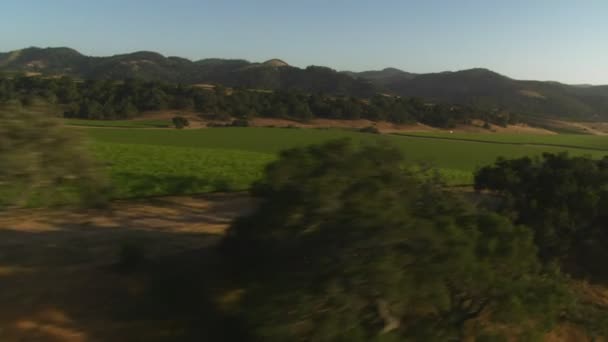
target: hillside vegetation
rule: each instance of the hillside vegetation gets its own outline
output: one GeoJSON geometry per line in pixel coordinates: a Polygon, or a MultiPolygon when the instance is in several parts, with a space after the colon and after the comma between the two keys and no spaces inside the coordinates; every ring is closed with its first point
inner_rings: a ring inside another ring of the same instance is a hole
{"type": "Polygon", "coordinates": [[[376,121],[388,121],[399,124],[421,122],[436,127],[453,127],[457,124],[466,124],[475,119],[504,126],[518,121],[518,117],[506,111],[486,111],[471,106],[427,103],[423,99],[377,95],[365,99],[343,96],[333,96],[321,93],[312,94],[293,90],[262,91],[239,88],[229,89],[222,86],[207,88],[196,86],[130,79],[119,82],[108,80],[88,80],[81,82],[68,77],[52,78],[20,76],[0,77],[0,103],[14,103],[30,106],[41,101],[46,103],[57,112],[68,118],[93,119],[127,119],[139,116],[141,112],[168,109],[184,111],[195,111],[205,117],[222,121],[238,118],[242,125],[247,125],[246,120],[258,117],[267,117],[305,121],[315,118],[340,119],[366,119],[376,121]]]}
{"type": "Polygon", "coordinates": [[[0,70],[7,71],[35,72],[50,75],[67,75],[84,79],[114,79],[137,78],[145,80],[195,84],[202,83],[217,83],[232,87],[262,88],[267,89],[294,89],[311,92],[325,92],[335,94],[346,94],[358,96],[368,96],[374,94],[374,87],[366,80],[358,80],[325,67],[311,66],[305,69],[293,67],[278,59],[268,61],[264,63],[252,63],[244,60],[206,59],[195,61],[177,57],[166,57],[154,52],[143,51],[107,57],[90,57],[68,48],[29,48],[0,55],[0,70]]]}
{"type": "Polygon", "coordinates": [[[310,93],[324,92],[328,94],[361,97],[368,97],[381,93],[411,97],[421,97],[437,102],[479,107],[485,110],[506,110],[522,115],[588,120],[605,120],[608,116],[608,86],[582,86],[561,84],[556,82],[526,81],[515,80],[486,69],[477,69],[427,74],[415,74],[391,68],[379,71],[353,72],[338,72],[328,67],[312,66],[303,69],[291,66],[283,61],[276,59],[261,63],[254,63],[244,60],[206,59],[195,61],[177,57],[166,57],[154,52],[138,52],[107,57],[90,57],[68,48],[29,48],[0,54],[0,71],[35,73],[49,76],[66,75],[82,79],[102,79],[121,80],[128,78],[190,84],[221,84],[225,86],[277,90],[295,90],[310,93]]]}
{"type": "Polygon", "coordinates": [[[417,96],[441,101],[466,103],[488,109],[495,108],[507,108],[512,111],[524,115],[549,116],[572,119],[586,119],[593,120],[606,119],[608,115],[608,89],[604,87],[583,87],[567,85],[554,82],[526,81],[514,80],[486,69],[472,69],[463,71],[418,75],[414,77],[400,77],[389,81],[384,86],[391,93],[403,96],[417,96]]]}

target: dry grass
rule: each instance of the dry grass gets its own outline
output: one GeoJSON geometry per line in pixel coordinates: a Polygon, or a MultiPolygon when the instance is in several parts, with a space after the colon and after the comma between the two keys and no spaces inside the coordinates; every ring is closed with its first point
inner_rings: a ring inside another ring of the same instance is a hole
{"type": "MultiPolygon", "coordinates": [[[[374,126],[382,133],[430,132],[480,133],[528,134],[537,134],[544,135],[557,133],[547,129],[529,126],[525,124],[508,125],[507,127],[503,127],[491,124],[489,129],[483,128],[484,122],[478,120],[474,120],[471,125],[458,125],[457,127],[449,129],[443,129],[430,126],[421,123],[409,124],[396,124],[384,121],[376,122],[364,119],[352,120],[324,119],[315,119],[303,122],[285,119],[273,118],[265,118],[260,117],[249,120],[250,125],[256,127],[287,127],[310,128],[334,128],[357,129],[374,126]]],[[[189,111],[165,110],[167,111],[157,111],[144,113],[135,120],[170,120],[176,116],[183,116],[189,120],[191,128],[205,128],[210,123],[228,123],[229,121],[208,120],[200,117],[200,113],[189,111]]],[[[606,128],[608,132],[608,123],[606,128]]]]}
{"type": "Polygon", "coordinates": [[[545,99],[546,99],[546,97],[538,92],[530,90],[520,90],[519,93],[524,96],[532,98],[545,99]]]}
{"type": "Polygon", "coordinates": [[[256,118],[250,121],[252,126],[265,127],[269,126],[280,127],[321,128],[336,128],[359,129],[371,126],[375,126],[382,133],[430,132],[444,132],[465,133],[484,133],[527,134],[539,134],[543,135],[556,133],[546,129],[532,127],[524,124],[510,125],[503,127],[492,124],[490,129],[483,128],[484,123],[478,120],[469,125],[458,125],[457,127],[449,129],[443,129],[430,126],[421,123],[409,124],[396,124],[384,121],[378,122],[363,119],[355,120],[314,119],[307,122],[298,122],[284,119],[266,118],[256,118]]]}

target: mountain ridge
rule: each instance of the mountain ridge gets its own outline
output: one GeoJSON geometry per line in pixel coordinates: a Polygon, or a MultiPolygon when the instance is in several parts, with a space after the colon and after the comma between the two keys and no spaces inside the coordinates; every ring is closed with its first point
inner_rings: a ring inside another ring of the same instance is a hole
{"type": "Polygon", "coordinates": [[[517,80],[485,68],[417,74],[394,68],[357,72],[341,71],[321,66],[295,67],[278,58],[268,60],[264,62],[253,62],[243,59],[231,59],[211,58],[195,60],[174,56],[167,56],[151,51],[139,51],[104,57],[86,56],[75,50],[67,47],[49,48],[30,47],[24,49],[0,53],[0,71],[33,73],[51,76],[64,75],[85,79],[104,79],[119,80],[130,78],[186,84],[213,83],[232,87],[255,88],[275,90],[295,90],[313,93],[324,93],[360,97],[370,97],[379,93],[398,96],[419,97],[436,102],[471,104],[490,110],[509,110],[523,115],[546,116],[585,120],[608,119],[608,86],[585,85],[571,85],[550,81],[517,80]]]}

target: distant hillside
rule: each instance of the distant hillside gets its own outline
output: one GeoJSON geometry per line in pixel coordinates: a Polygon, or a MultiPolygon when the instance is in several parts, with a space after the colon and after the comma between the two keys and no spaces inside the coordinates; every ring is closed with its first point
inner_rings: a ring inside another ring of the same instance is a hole
{"type": "Polygon", "coordinates": [[[574,85],[567,85],[556,82],[526,81],[516,80],[486,69],[472,69],[453,72],[447,72],[424,74],[413,74],[390,68],[385,70],[357,73],[349,73],[354,77],[366,79],[375,85],[380,90],[394,95],[425,98],[436,102],[457,103],[469,105],[490,110],[503,109],[523,115],[554,117],[583,120],[608,120],[608,86],[574,85]]]}
{"type": "Polygon", "coordinates": [[[401,77],[382,83],[372,80],[376,85],[384,87],[388,92],[403,96],[416,96],[433,99],[437,101],[464,103],[487,109],[500,108],[527,115],[548,116],[575,119],[608,119],[608,86],[589,86],[585,87],[566,85],[555,82],[525,81],[515,80],[486,69],[471,69],[462,71],[418,75],[414,77],[401,77]]]}
{"type": "Polygon", "coordinates": [[[425,74],[415,74],[393,68],[376,71],[354,72],[338,72],[327,67],[311,66],[303,69],[291,66],[283,60],[274,59],[261,63],[254,63],[239,59],[206,59],[194,61],[178,57],[166,57],[157,53],[144,51],[107,57],[87,57],[70,48],[29,48],[0,54],[0,72],[34,72],[46,75],[66,75],[86,79],[117,79],[134,78],[185,84],[214,83],[232,87],[255,88],[275,90],[297,90],[312,93],[322,93],[360,97],[369,97],[377,93],[411,97],[421,97],[434,102],[455,103],[493,110],[507,110],[518,114],[582,120],[608,120],[608,86],[568,85],[555,82],[525,81],[515,80],[486,69],[473,69],[460,71],[425,74]]]}
{"type": "Polygon", "coordinates": [[[359,96],[372,96],[376,89],[369,81],[356,79],[328,68],[320,67],[296,68],[279,59],[274,59],[261,63],[253,63],[243,60],[207,59],[195,61],[177,57],[166,57],[158,53],[143,51],[106,57],[87,57],[69,48],[37,48],[33,47],[11,52],[0,54],[0,71],[34,72],[49,75],[67,75],[85,79],[114,79],[137,78],[145,80],[155,80],[168,82],[193,84],[200,83],[217,83],[233,87],[243,87],[273,89],[292,89],[310,92],[321,92],[359,96]]]}
{"type": "Polygon", "coordinates": [[[369,80],[373,82],[377,85],[384,86],[393,82],[415,78],[417,75],[412,73],[406,72],[399,69],[393,68],[384,68],[386,69],[375,71],[353,72],[347,71],[343,72],[355,78],[369,80]]]}

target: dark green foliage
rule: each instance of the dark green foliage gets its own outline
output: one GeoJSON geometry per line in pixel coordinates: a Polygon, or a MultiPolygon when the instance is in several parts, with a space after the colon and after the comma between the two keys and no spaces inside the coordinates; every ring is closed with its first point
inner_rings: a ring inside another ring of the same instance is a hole
{"type": "Polygon", "coordinates": [[[554,321],[568,296],[554,276],[541,273],[531,231],[523,226],[514,226],[506,219],[495,214],[478,211],[441,188],[441,184],[433,174],[404,168],[404,157],[393,147],[378,145],[359,147],[347,141],[333,141],[323,145],[289,150],[282,153],[279,160],[268,167],[264,178],[254,186],[252,193],[262,201],[257,211],[236,221],[229,231],[224,250],[234,257],[239,269],[251,282],[243,309],[262,341],[304,340],[325,341],[397,341],[402,340],[445,341],[462,339],[467,322],[484,316],[481,326],[494,321],[525,324],[527,331],[544,330],[554,321]]]}
{"type": "MultiPolygon", "coordinates": [[[[504,199],[501,204],[501,210],[512,217],[516,223],[525,224],[534,229],[536,242],[544,258],[549,260],[575,258],[583,253],[590,255],[592,250],[603,249],[608,239],[606,228],[608,217],[606,210],[608,203],[608,159],[596,160],[584,157],[571,157],[566,154],[545,154],[538,160],[527,157],[511,160],[498,159],[494,165],[480,169],[475,175],[475,187],[479,190],[487,189],[499,193],[504,199]]],[[[582,267],[587,263],[580,260],[575,263],[582,267]]]]}
{"type": "Polygon", "coordinates": [[[312,67],[304,69],[271,63],[252,63],[242,60],[208,59],[195,61],[174,57],[165,57],[155,52],[143,51],[106,57],[89,57],[67,48],[29,48],[0,55],[0,70],[11,72],[38,72],[46,75],[68,75],[84,79],[111,80],[123,80],[127,78],[135,78],[150,81],[191,84],[218,83],[231,87],[253,88],[274,90],[287,89],[309,92],[321,91],[335,95],[370,96],[375,92],[375,87],[369,82],[363,79],[357,79],[328,68],[312,67]]]}
{"type": "Polygon", "coordinates": [[[596,120],[608,116],[608,88],[604,86],[579,87],[553,82],[527,81],[515,80],[485,69],[471,69],[454,72],[447,72],[427,74],[411,75],[406,74],[399,76],[390,75],[370,80],[374,84],[382,87],[389,93],[402,96],[418,96],[442,103],[457,103],[483,109],[487,112],[492,112],[498,109],[505,109],[513,113],[541,117],[556,117],[574,119],[596,120]]]}
{"type": "MultiPolygon", "coordinates": [[[[608,86],[575,86],[549,82],[515,80],[485,69],[475,69],[427,74],[414,74],[391,68],[380,71],[372,71],[357,73],[336,71],[326,67],[312,66],[302,69],[290,66],[283,62],[253,63],[243,60],[208,59],[196,61],[175,57],[165,57],[157,53],[144,51],[107,57],[89,57],[67,48],[29,48],[0,54],[0,70],[7,72],[37,72],[47,76],[67,75],[84,79],[112,80],[121,81],[129,77],[148,81],[190,84],[222,84],[226,86],[253,89],[284,90],[311,93],[323,92],[335,96],[351,96],[367,98],[379,93],[410,97],[423,97],[434,103],[456,104],[478,108],[487,113],[501,109],[527,116],[572,118],[590,120],[608,116],[608,86]]],[[[169,106],[186,108],[194,104],[189,99],[179,98],[169,106]]]]}
{"type": "Polygon", "coordinates": [[[366,127],[359,129],[359,132],[375,134],[380,134],[380,132],[377,127],[373,126],[369,126],[367,127],[366,127]]]}
{"type": "Polygon", "coordinates": [[[305,122],[314,118],[383,120],[401,124],[419,122],[438,127],[451,127],[458,123],[463,124],[475,119],[494,121],[504,120],[505,113],[488,113],[469,106],[437,104],[429,104],[418,98],[403,98],[379,95],[374,96],[368,100],[342,96],[330,96],[319,93],[309,94],[297,90],[266,92],[237,88],[229,92],[221,86],[217,86],[212,90],[178,84],[167,84],[159,82],[128,79],[121,82],[90,80],[83,82],[77,82],[67,77],[56,79],[36,77],[0,78],[0,101],[18,100],[27,105],[39,99],[58,105],[64,109],[64,116],[68,118],[99,119],[127,119],[137,116],[138,112],[168,109],[179,110],[196,110],[209,119],[228,121],[231,117],[245,120],[257,117],[271,117],[291,119],[305,122]]]}
{"type": "Polygon", "coordinates": [[[249,124],[248,120],[244,119],[237,119],[232,121],[231,126],[236,127],[248,127],[249,125],[249,124]]]}
{"type": "Polygon", "coordinates": [[[172,118],[172,122],[176,129],[182,129],[189,126],[189,122],[186,118],[179,116],[177,116],[172,118]]]}

